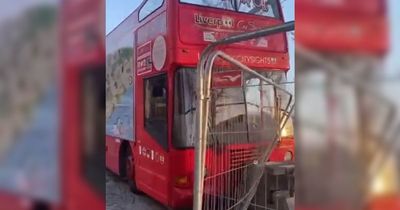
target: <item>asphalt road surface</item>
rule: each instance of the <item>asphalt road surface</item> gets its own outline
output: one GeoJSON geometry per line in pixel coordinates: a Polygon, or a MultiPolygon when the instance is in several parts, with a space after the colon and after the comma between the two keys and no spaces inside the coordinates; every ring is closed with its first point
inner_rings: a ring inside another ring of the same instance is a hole
{"type": "Polygon", "coordinates": [[[118,177],[107,170],[106,175],[106,210],[167,210],[162,205],[145,195],[136,195],[130,192],[128,185],[118,177]]]}

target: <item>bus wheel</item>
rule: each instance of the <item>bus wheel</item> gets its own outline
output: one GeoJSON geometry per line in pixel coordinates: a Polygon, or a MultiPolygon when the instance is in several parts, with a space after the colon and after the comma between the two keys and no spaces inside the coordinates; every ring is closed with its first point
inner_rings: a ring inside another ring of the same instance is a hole
{"type": "Polygon", "coordinates": [[[137,187],[135,179],[134,165],[134,161],[132,153],[130,147],[128,147],[125,159],[125,165],[126,175],[131,192],[136,193],[134,194],[139,194],[141,193],[139,189],[137,187]]]}

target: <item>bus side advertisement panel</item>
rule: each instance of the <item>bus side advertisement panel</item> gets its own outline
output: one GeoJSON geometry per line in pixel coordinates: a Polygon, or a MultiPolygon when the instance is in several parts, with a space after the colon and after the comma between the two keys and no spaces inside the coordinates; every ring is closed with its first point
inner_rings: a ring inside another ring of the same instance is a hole
{"type": "Polygon", "coordinates": [[[131,16],[111,33],[107,37],[106,43],[107,47],[106,70],[106,135],[128,140],[133,140],[134,136],[134,119],[133,108],[134,104],[133,93],[134,74],[133,63],[134,49],[133,45],[134,41],[132,19],[136,16],[131,16]]]}
{"type": "MultiPolygon", "coordinates": [[[[274,19],[267,19],[263,17],[259,17],[233,13],[231,14],[224,14],[216,12],[210,9],[203,11],[195,11],[187,5],[182,5],[179,14],[179,33],[180,41],[185,44],[192,44],[201,45],[208,44],[232,35],[245,32],[253,31],[268,26],[280,24],[280,20],[274,19]]],[[[261,50],[265,50],[273,52],[286,52],[285,34],[278,34],[267,37],[262,37],[255,39],[234,44],[236,46],[242,48],[247,48],[261,50]]]]}

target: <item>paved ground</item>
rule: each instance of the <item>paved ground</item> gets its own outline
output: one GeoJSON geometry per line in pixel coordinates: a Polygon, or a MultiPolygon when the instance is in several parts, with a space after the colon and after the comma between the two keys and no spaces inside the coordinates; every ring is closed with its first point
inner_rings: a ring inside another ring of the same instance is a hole
{"type": "Polygon", "coordinates": [[[116,176],[111,173],[107,171],[106,174],[106,210],[167,210],[162,205],[145,195],[136,195],[130,192],[128,185],[116,176]]]}

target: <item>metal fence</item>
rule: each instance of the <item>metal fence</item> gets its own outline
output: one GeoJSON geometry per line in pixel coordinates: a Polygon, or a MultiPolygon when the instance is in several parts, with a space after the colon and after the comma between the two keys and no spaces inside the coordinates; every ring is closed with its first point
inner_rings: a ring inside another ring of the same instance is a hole
{"type": "MultiPolygon", "coordinates": [[[[257,72],[244,65],[222,51],[214,51],[215,47],[222,44],[231,44],[245,40],[277,33],[285,32],[294,28],[294,21],[282,25],[225,39],[211,45],[203,52],[198,68],[198,110],[197,114],[198,124],[198,140],[196,144],[196,150],[195,161],[196,165],[194,191],[194,210],[205,209],[209,210],[216,209],[276,209],[280,207],[268,205],[273,196],[269,194],[266,186],[278,183],[277,180],[271,180],[265,175],[266,171],[265,165],[278,141],[282,130],[293,111],[293,95],[280,84],[283,75],[257,72]],[[219,83],[215,80],[221,76],[229,80],[225,83],[219,83]],[[240,77],[240,82],[236,83],[231,79],[240,77]]],[[[289,186],[294,183],[284,183],[289,186]]]]}

